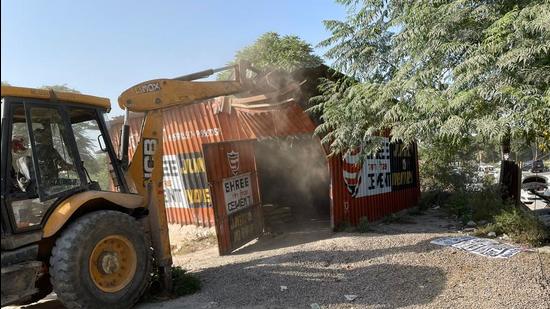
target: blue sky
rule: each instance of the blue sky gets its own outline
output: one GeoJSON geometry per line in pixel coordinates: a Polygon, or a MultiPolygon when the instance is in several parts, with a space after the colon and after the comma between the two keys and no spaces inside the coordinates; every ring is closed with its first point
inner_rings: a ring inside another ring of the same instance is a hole
{"type": "Polygon", "coordinates": [[[116,100],[121,91],[139,82],[156,78],[168,78],[223,65],[230,61],[237,50],[251,43],[260,35],[268,31],[297,35],[314,46],[329,35],[321,21],[328,19],[344,19],[346,9],[332,0],[238,1],[207,0],[199,1],[63,1],[59,0],[39,1],[34,0],[20,1],[1,1],[1,79],[13,85],[31,87],[56,84],[66,84],[85,93],[111,98],[114,113],[120,114],[116,100]]]}

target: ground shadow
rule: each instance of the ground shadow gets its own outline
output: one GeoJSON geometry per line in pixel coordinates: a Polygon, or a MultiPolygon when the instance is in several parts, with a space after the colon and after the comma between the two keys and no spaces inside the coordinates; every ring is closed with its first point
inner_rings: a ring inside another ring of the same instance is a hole
{"type": "Polygon", "coordinates": [[[201,293],[205,297],[214,301],[222,307],[264,306],[271,307],[309,307],[313,302],[322,305],[349,303],[343,295],[350,294],[359,296],[353,301],[354,305],[370,305],[388,307],[400,307],[430,303],[444,288],[447,279],[444,271],[436,267],[392,264],[385,263],[368,265],[361,267],[351,265],[356,262],[365,262],[377,257],[405,252],[425,252],[436,248],[428,242],[432,239],[415,244],[401,247],[359,251],[323,250],[290,253],[237,264],[233,264],[207,269],[197,273],[205,284],[201,293]],[[231,283],[231,278],[236,277],[247,286],[231,283]],[[287,290],[281,291],[279,286],[286,286],[287,290]]]}
{"type": "MultiPolygon", "coordinates": [[[[300,251],[205,269],[195,273],[203,284],[199,297],[222,308],[236,308],[256,306],[275,308],[308,308],[314,303],[324,306],[349,303],[355,306],[378,306],[392,308],[428,304],[443,291],[447,280],[444,271],[436,267],[384,263],[376,264],[368,262],[380,257],[411,252],[426,252],[439,249],[430,243],[431,238],[417,243],[403,246],[368,250],[357,250],[347,251],[329,247],[324,250],[300,251]],[[357,295],[356,299],[351,302],[345,299],[345,295],[357,295]],[[281,290],[281,286],[286,286],[287,290],[281,290]],[[239,278],[237,283],[233,278],[239,278]]],[[[24,307],[35,309],[59,309],[64,307],[56,300],[24,307]]],[[[175,300],[172,308],[185,307],[186,297],[175,300]]]]}

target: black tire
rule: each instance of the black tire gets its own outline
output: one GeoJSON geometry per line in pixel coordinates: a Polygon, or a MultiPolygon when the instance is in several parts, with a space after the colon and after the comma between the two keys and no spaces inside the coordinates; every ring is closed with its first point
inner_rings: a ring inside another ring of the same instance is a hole
{"type": "Polygon", "coordinates": [[[87,214],[78,219],[67,227],[56,241],[50,260],[50,270],[51,282],[59,300],[68,308],[130,308],[138,301],[149,285],[151,268],[151,259],[149,242],[142,228],[134,218],[121,212],[105,210],[87,214]],[[121,235],[131,242],[135,250],[136,256],[136,267],[135,272],[130,282],[120,290],[115,292],[106,292],[100,289],[94,282],[90,273],[89,263],[91,254],[97,243],[111,235],[121,235]]]}

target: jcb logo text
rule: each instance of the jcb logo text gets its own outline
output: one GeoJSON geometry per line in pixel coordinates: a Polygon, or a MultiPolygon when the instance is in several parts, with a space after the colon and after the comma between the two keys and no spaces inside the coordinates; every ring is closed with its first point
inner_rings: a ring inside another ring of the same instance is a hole
{"type": "Polygon", "coordinates": [[[144,139],[143,144],[143,163],[144,179],[146,180],[151,179],[154,166],[154,156],[156,149],[157,143],[157,139],[144,139]]]}

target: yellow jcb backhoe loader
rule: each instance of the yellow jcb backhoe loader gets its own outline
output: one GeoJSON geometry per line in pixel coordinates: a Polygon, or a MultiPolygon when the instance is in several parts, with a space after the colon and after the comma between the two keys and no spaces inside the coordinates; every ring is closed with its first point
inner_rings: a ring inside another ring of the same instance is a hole
{"type": "Polygon", "coordinates": [[[163,110],[177,105],[190,104],[208,98],[254,90],[277,90],[278,84],[255,70],[256,78],[245,78],[250,67],[238,66],[200,72],[178,78],[151,80],[130,88],[119,97],[119,105],[126,113],[118,156],[114,148],[103,115],[111,109],[109,99],[80,94],[26,88],[1,86],[1,305],[25,304],[42,298],[53,290],[61,302],[68,308],[128,308],[136,303],[148,286],[154,259],[166,289],[170,289],[172,261],[164,203],[162,158],[163,154],[163,110]],[[140,140],[132,160],[128,160],[129,131],[127,122],[130,111],[145,113],[140,140]],[[193,81],[219,71],[235,68],[235,81],[193,81]]]}

